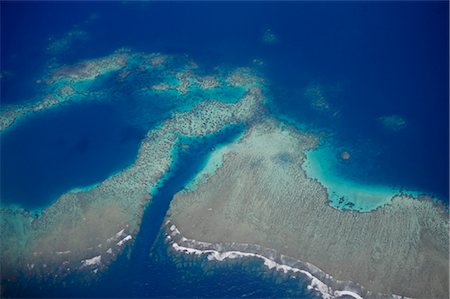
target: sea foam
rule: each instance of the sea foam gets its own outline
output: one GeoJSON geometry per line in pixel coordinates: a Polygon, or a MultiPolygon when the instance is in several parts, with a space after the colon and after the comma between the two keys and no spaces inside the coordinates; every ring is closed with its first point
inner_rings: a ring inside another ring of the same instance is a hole
{"type": "MultiPolygon", "coordinates": [[[[228,259],[235,259],[248,257],[262,259],[264,266],[271,270],[281,271],[285,274],[294,273],[299,273],[308,279],[309,283],[307,287],[309,290],[317,292],[325,299],[345,296],[349,296],[358,299],[364,298],[355,291],[345,290],[334,290],[311,272],[324,272],[312,265],[310,265],[313,270],[309,271],[277,262],[273,259],[257,253],[246,252],[233,250],[227,251],[222,251],[211,249],[199,249],[182,245],[173,240],[178,238],[180,242],[200,245],[203,247],[210,246],[214,246],[214,244],[205,242],[199,242],[183,237],[175,225],[167,221],[165,225],[171,225],[168,229],[170,232],[166,239],[170,242],[171,246],[175,251],[187,254],[199,256],[205,255],[209,261],[224,261],[228,259]]],[[[330,275],[323,273],[326,278],[333,279],[330,275]]],[[[309,265],[307,262],[305,265],[309,265]]]]}

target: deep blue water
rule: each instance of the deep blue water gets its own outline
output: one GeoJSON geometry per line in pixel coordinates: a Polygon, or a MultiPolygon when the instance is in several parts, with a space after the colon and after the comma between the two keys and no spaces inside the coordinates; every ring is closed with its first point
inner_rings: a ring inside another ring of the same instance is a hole
{"type": "Polygon", "coordinates": [[[117,99],[110,102],[112,95],[107,95],[109,101],[87,101],[66,105],[37,114],[20,121],[12,130],[8,130],[0,136],[2,147],[1,156],[1,198],[4,203],[15,203],[30,209],[40,209],[52,203],[62,194],[73,188],[85,187],[98,183],[133,163],[137,155],[140,143],[148,130],[167,117],[172,108],[163,97],[158,96],[136,100],[129,94],[126,98],[120,93],[114,95],[117,99]]]}
{"type": "Polygon", "coordinates": [[[241,134],[244,128],[240,126],[233,126],[214,134],[200,138],[185,138],[179,143],[190,146],[187,150],[178,146],[173,152],[174,160],[160,187],[155,191],[150,205],[146,208],[141,225],[141,229],[130,253],[126,250],[110,268],[101,280],[90,284],[78,285],[76,276],[66,279],[66,285],[38,282],[28,281],[19,287],[10,288],[5,295],[9,297],[110,297],[121,298],[142,297],[153,298],[176,297],[202,297],[206,298],[245,297],[255,298],[266,297],[291,297],[314,298],[315,295],[306,290],[306,284],[297,278],[266,271],[261,260],[249,259],[236,261],[216,262],[207,261],[206,257],[198,258],[180,256],[176,257],[168,255],[168,247],[164,240],[165,234],[161,226],[174,194],[182,190],[205,165],[209,155],[217,146],[231,142],[241,134]]]}
{"type": "Polygon", "coordinates": [[[85,30],[90,36],[88,40],[55,58],[65,63],[107,54],[120,47],[130,47],[134,49],[175,53],[187,53],[203,64],[206,69],[222,64],[251,65],[251,59],[258,58],[265,62],[261,69],[270,83],[274,105],[279,112],[313,128],[319,127],[331,130],[336,134],[335,142],[354,151],[354,159],[344,174],[350,178],[418,189],[437,194],[448,199],[448,4],[444,2],[405,2],[385,3],[365,2],[277,3],[259,3],[12,3],[2,4],[2,71],[9,71],[2,83],[2,103],[15,102],[33,97],[34,80],[42,73],[50,56],[43,51],[49,36],[59,36],[74,28],[85,30]],[[333,119],[329,114],[312,110],[302,91],[311,83],[319,83],[329,90],[325,94],[333,112],[340,111],[340,119],[333,119]],[[376,120],[377,116],[400,114],[407,120],[407,128],[394,134],[383,129],[376,120]],[[270,45],[261,42],[261,36],[268,27],[278,36],[278,43],[270,45]]]}
{"type": "MultiPolygon", "coordinates": [[[[379,183],[420,190],[436,194],[448,202],[449,175],[448,84],[448,2],[353,2],[299,2],[169,3],[1,2],[1,104],[15,103],[34,98],[40,93],[35,81],[46,71],[50,58],[66,65],[87,58],[106,55],[121,47],[178,54],[189,53],[206,71],[218,65],[235,66],[253,66],[252,60],[256,58],[265,62],[258,67],[270,85],[271,109],[276,113],[290,118],[308,129],[327,131],[338,155],[341,150],[348,150],[353,158],[339,166],[339,175],[366,183],[379,183]],[[50,55],[45,50],[50,36],[58,37],[73,29],[80,29],[89,33],[86,41],[73,44],[71,49],[58,55],[50,55]],[[315,111],[303,91],[310,84],[321,84],[330,111],[315,111]],[[376,120],[379,116],[397,114],[406,118],[407,126],[398,132],[387,131],[376,120]],[[262,35],[269,27],[277,36],[278,42],[272,45],[261,42],[262,35]]],[[[143,115],[120,102],[113,105],[102,103],[72,105],[38,115],[28,120],[1,136],[1,200],[27,198],[21,205],[34,208],[49,204],[59,195],[69,189],[96,183],[131,163],[135,158],[139,142],[147,130],[160,121],[171,107],[151,106],[143,115]]],[[[260,278],[220,270],[210,278],[201,277],[199,269],[192,265],[192,277],[184,281],[181,274],[168,261],[159,266],[150,265],[142,270],[142,276],[149,282],[142,294],[196,296],[239,296],[260,289],[255,295],[262,297],[283,294],[284,288],[260,278]],[[229,286],[255,282],[248,288],[214,294],[213,289],[222,287],[223,281],[231,281],[229,286]],[[157,269],[158,273],[167,272],[170,277],[155,275],[145,269],[157,269]],[[152,284],[160,287],[152,293],[152,284]],[[186,288],[175,289],[176,283],[186,288]]]]}
{"type": "Polygon", "coordinates": [[[110,174],[127,166],[133,162],[138,150],[139,143],[145,132],[136,127],[126,126],[126,121],[117,109],[110,105],[96,103],[87,105],[74,105],[60,109],[50,110],[44,114],[26,120],[1,136],[2,146],[1,156],[2,160],[1,193],[2,200],[7,203],[13,203],[18,201],[27,208],[38,208],[50,204],[61,194],[72,188],[92,185],[107,178],[110,174]]]}

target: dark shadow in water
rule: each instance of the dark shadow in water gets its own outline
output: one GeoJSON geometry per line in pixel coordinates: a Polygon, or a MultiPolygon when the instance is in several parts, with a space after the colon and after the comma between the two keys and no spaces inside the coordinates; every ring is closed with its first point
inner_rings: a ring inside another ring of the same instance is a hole
{"type": "Polygon", "coordinates": [[[242,259],[226,262],[207,261],[205,257],[197,258],[186,256],[169,256],[167,245],[164,241],[164,231],[161,227],[174,195],[185,187],[205,165],[209,155],[218,145],[228,143],[236,139],[243,132],[243,127],[229,127],[216,134],[201,138],[183,138],[173,152],[174,161],[144,214],[139,233],[132,248],[121,255],[98,280],[86,285],[76,275],[66,278],[64,284],[52,285],[51,282],[21,281],[15,289],[10,286],[8,294],[2,294],[8,297],[47,297],[133,298],[166,298],[171,297],[190,298],[194,297],[213,298],[236,298],[240,297],[259,298],[278,298],[282,297],[315,298],[299,278],[268,271],[260,259],[242,259]]]}
{"type": "Polygon", "coordinates": [[[174,162],[165,177],[163,182],[156,192],[149,206],[147,207],[142,220],[140,231],[136,239],[131,258],[134,270],[140,271],[148,257],[151,247],[156,238],[170,205],[170,203],[174,195],[185,187],[205,165],[208,156],[218,145],[229,143],[239,135],[242,131],[242,127],[230,127],[216,134],[201,138],[183,138],[174,152],[174,162]]]}
{"type": "Polygon", "coordinates": [[[229,143],[242,133],[242,127],[230,127],[216,134],[201,138],[182,139],[174,154],[174,161],[161,186],[156,192],[143,217],[140,230],[129,257],[124,253],[110,269],[101,282],[87,293],[99,297],[185,297],[202,297],[211,298],[226,297],[230,298],[245,297],[261,298],[276,297],[290,297],[313,298],[302,281],[295,277],[285,276],[278,273],[272,274],[263,266],[262,261],[253,259],[239,260],[226,263],[206,261],[205,257],[198,259],[193,259],[187,256],[173,257],[168,256],[167,246],[164,242],[164,231],[162,225],[174,195],[186,186],[204,166],[210,153],[219,145],[229,143]]]}

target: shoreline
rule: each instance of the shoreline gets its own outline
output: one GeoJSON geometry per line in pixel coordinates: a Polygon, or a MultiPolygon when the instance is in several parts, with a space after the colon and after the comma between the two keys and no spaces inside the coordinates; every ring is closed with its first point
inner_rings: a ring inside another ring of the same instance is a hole
{"type": "MultiPolygon", "coordinates": [[[[315,147],[314,137],[278,122],[266,119],[252,126],[242,139],[228,147],[221,166],[204,184],[200,184],[197,189],[180,191],[172,201],[169,213],[171,222],[181,229],[186,238],[210,242],[206,250],[215,250],[211,244],[220,244],[218,251],[236,251],[260,254],[260,250],[245,250],[235,244],[258,244],[266,248],[271,248],[302,261],[308,261],[341,280],[356,282],[373,292],[369,295],[376,299],[376,294],[398,294],[422,297],[446,294],[446,276],[443,265],[448,261],[445,248],[448,243],[448,219],[440,206],[425,197],[415,199],[401,195],[389,197],[390,203],[367,213],[349,210],[341,211],[330,205],[326,188],[319,180],[310,178],[301,166],[306,158],[305,151],[315,147]],[[387,273],[387,269],[397,269],[387,273]],[[430,275],[426,280],[423,275],[430,275]]],[[[198,249],[197,245],[206,244],[197,242],[184,247],[198,249]]],[[[185,245],[177,242],[180,247],[185,245]]]]}
{"type": "Polygon", "coordinates": [[[118,254],[132,243],[140,229],[144,210],[153,197],[152,192],[159,184],[173,162],[173,148],[180,145],[181,138],[195,138],[213,134],[232,125],[243,125],[254,120],[262,109],[263,94],[256,76],[249,74],[242,74],[238,71],[231,76],[229,81],[221,82],[225,86],[246,86],[246,93],[234,103],[226,103],[216,100],[202,101],[187,111],[176,111],[166,120],[148,132],[141,142],[137,156],[132,164],[99,183],[81,190],[77,189],[64,193],[53,203],[44,209],[39,217],[35,217],[24,209],[0,206],[0,212],[2,216],[2,243],[9,246],[2,249],[2,265],[3,271],[2,282],[11,282],[16,278],[22,276],[34,277],[38,279],[50,278],[59,281],[73,273],[100,273],[114,261],[118,254]],[[122,240],[111,239],[120,233],[122,240]]]}
{"type": "Polygon", "coordinates": [[[169,219],[162,225],[166,234],[165,239],[171,252],[186,255],[191,255],[199,257],[206,256],[208,261],[215,261],[222,262],[228,259],[247,258],[254,258],[262,260],[265,267],[270,271],[281,272],[286,275],[300,273],[304,279],[309,280],[307,290],[318,292],[324,299],[338,298],[342,296],[350,296],[355,299],[370,298],[391,298],[398,299],[407,297],[391,294],[372,293],[357,283],[350,281],[341,281],[334,278],[333,277],[314,265],[279,253],[273,249],[263,247],[255,244],[235,243],[225,243],[221,244],[198,241],[184,237],[176,226],[169,219]]]}
{"type": "Polygon", "coordinates": [[[43,277],[58,273],[83,271],[102,272],[123,249],[123,244],[133,244],[142,224],[143,211],[152,198],[152,190],[162,184],[174,160],[173,149],[179,146],[181,138],[200,137],[212,134],[231,125],[247,125],[242,137],[227,146],[214,152],[219,156],[226,152],[218,168],[214,168],[208,179],[193,190],[180,192],[172,199],[168,215],[192,240],[180,236],[175,247],[182,251],[205,254],[219,260],[243,256],[262,259],[267,268],[286,272],[301,273],[312,280],[310,287],[330,297],[353,294],[377,297],[352,280],[378,292],[410,294],[429,294],[445,294],[448,284],[441,264],[449,259],[442,254],[448,243],[448,220],[437,219],[438,211],[428,205],[402,199],[392,199],[385,209],[367,213],[339,211],[330,206],[326,187],[318,180],[308,176],[302,166],[307,157],[306,152],[316,147],[318,140],[317,135],[299,130],[266,114],[264,88],[258,78],[243,71],[232,73],[224,84],[228,86],[246,86],[246,93],[234,104],[211,99],[200,102],[186,112],[179,111],[146,134],[133,164],[89,190],[65,193],[37,219],[20,215],[8,215],[5,210],[0,210],[9,218],[4,221],[6,234],[1,239],[12,246],[2,253],[2,266],[13,275],[17,272],[43,277]],[[109,247],[113,236],[118,234],[124,239],[114,240],[115,252],[109,247]],[[327,273],[348,281],[341,284],[327,273]],[[212,243],[193,241],[205,239],[212,243]],[[282,255],[270,248],[287,254],[282,255]],[[319,265],[325,272],[313,265],[319,265]]]}

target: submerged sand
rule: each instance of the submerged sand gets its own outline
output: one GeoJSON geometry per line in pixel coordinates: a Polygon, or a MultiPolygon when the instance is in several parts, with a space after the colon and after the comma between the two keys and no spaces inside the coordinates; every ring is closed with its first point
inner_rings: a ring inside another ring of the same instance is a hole
{"type": "MultiPolygon", "coordinates": [[[[144,208],[151,201],[152,191],[160,183],[173,161],[173,152],[182,137],[200,137],[217,132],[230,125],[243,124],[249,129],[239,140],[219,151],[224,154],[221,162],[201,175],[189,189],[176,195],[169,210],[170,220],[190,242],[183,244],[193,247],[206,242],[216,249],[246,251],[258,256],[268,252],[273,255],[289,257],[309,269],[319,267],[322,278],[332,283],[329,273],[337,281],[352,281],[364,287],[364,295],[374,296],[378,293],[427,298],[448,298],[448,215],[430,201],[396,196],[386,205],[368,213],[338,211],[329,205],[327,191],[319,182],[308,177],[302,167],[307,152],[318,144],[317,138],[280,123],[265,114],[262,79],[253,75],[250,69],[239,69],[218,81],[212,76],[202,77],[193,73],[190,66],[176,76],[177,81],[148,82],[154,92],[168,92],[189,98],[191,90],[236,86],[244,89],[245,95],[229,103],[208,99],[184,112],[177,112],[145,136],[135,162],[123,171],[88,189],[71,191],[62,196],[38,217],[26,211],[3,206],[0,210],[2,281],[9,281],[21,276],[46,280],[50,279],[61,280],[68,274],[82,272],[94,274],[106,268],[134,239],[138,232],[144,208]]],[[[124,71],[122,79],[127,76],[129,70],[123,68],[135,61],[138,72],[147,67],[164,70],[164,65],[169,58],[163,55],[135,55],[125,51],[119,51],[111,56],[60,69],[48,78],[48,84],[61,84],[65,86],[59,98],[53,98],[53,88],[49,92],[51,97],[19,107],[11,107],[1,111],[0,131],[13,128],[15,123],[28,115],[81,99],[73,96],[77,82],[93,82],[100,76],[116,71],[124,71]]],[[[337,294],[347,291],[340,288],[337,294]]]]}
{"type": "MultiPolygon", "coordinates": [[[[33,278],[37,281],[61,281],[70,274],[79,273],[94,275],[106,268],[121,253],[132,244],[138,231],[145,206],[151,201],[153,191],[163,179],[174,160],[174,152],[184,137],[201,137],[216,133],[232,125],[245,124],[255,118],[262,107],[263,98],[259,79],[247,71],[238,69],[220,82],[221,87],[238,86],[245,90],[245,96],[235,99],[235,103],[225,103],[214,100],[204,101],[185,112],[174,112],[170,117],[148,133],[142,141],[135,161],[129,167],[92,187],[67,192],[38,216],[19,208],[4,206],[0,207],[1,281],[14,281],[21,277],[33,278]]],[[[97,68],[98,64],[96,60],[93,67],[89,62],[85,68],[64,71],[64,76],[74,77],[86,76],[90,78],[98,73],[97,68]]],[[[17,109],[7,126],[11,130],[15,119],[24,117],[30,112],[26,109],[17,109]]],[[[159,65],[159,60],[151,63],[159,65]]],[[[205,88],[210,89],[209,82],[205,88]]],[[[208,76],[207,81],[212,81],[208,76]]]]}
{"type": "Polygon", "coordinates": [[[254,125],[244,137],[230,146],[219,169],[195,189],[178,193],[172,202],[168,220],[176,226],[184,237],[193,240],[223,245],[224,250],[243,250],[238,244],[256,244],[318,267],[338,280],[358,283],[369,291],[364,295],[373,296],[378,293],[423,298],[448,298],[449,275],[448,270],[448,217],[438,206],[429,201],[395,196],[389,204],[369,213],[337,211],[327,203],[327,191],[318,181],[308,178],[302,168],[306,151],[314,147],[318,141],[313,137],[268,118],[254,125]]]}

